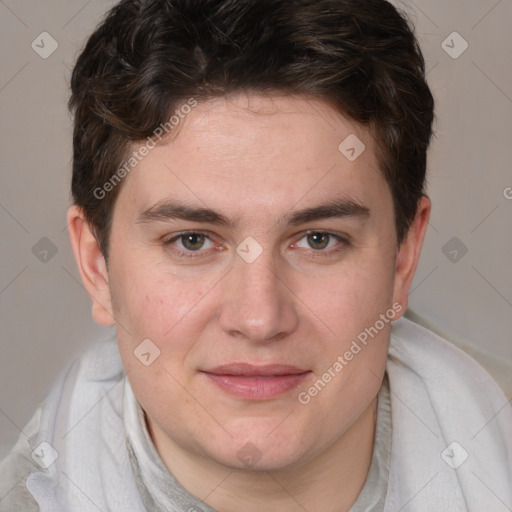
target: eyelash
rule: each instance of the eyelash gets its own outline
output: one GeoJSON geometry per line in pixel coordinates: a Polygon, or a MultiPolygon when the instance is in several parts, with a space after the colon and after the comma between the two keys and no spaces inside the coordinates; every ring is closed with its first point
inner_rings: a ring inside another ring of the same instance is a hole
{"type": "MultiPolygon", "coordinates": [[[[295,243],[312,234],[323,234],[335,239],[347,248],[350,244],[349,240],[332,232],[319,230],[307,230],[295,243]]],[[[200,231],[185,231],[175,235],[171,238],[163,241],[164,246],[168,246],[171,247],[174,242],[187,235],[195,234],[196,235],[202,235],[212,241],[210,237],[206,232],[200,231]]],[[[205,250],[192,251],[172,248],[173,252],[178,253],[178,257],[189,258],[196,258],[196,259],[208,257],[209,255],[205,254],[205,250]]],[[[335,248],[337,249],[325,250],[317,250],[311,249],[313,257],[328,257],[343,250],[343,248],[335,248]]]]}

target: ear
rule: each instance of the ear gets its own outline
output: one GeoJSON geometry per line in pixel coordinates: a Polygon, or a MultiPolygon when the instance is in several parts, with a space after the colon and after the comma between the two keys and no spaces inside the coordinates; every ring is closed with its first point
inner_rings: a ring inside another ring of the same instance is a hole
{"type": "Polygon", "coordinates": [[[73,205],[68,209],[67,220],[70,239],[82,282],[93,302],[92,309],[92,316],[97,323],[108,326],[114,324],[114,318],[112,312],[112,305],[107,272],[105,260],[95,237],[90,228],[80,207],[73,205]]]}
{"type": "Polygon", "coordinates": [[[394,303],[397,302],[403,306],[400,316],[404,313],[408,306],[408,302],[409,290],[416,271],[420,256],[422,245],[427,228],[431,210],[431,200],[426,196],[422,196],[419,202],[415,217],[404,240],[400,246],[396,260],[394,287],[394,303]]]}

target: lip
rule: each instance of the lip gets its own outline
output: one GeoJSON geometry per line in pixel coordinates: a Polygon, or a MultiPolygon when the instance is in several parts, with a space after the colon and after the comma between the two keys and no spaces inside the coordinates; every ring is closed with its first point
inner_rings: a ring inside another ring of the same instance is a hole
{"type": "Polygon", "coordinates": [[[311,372],[295,366],[276,364],[257,366],[245,363],[236,363],[219,366],[202,372],[212,382],[224,391],[234,396],[248,400],[261,401],[274,399],[297,387],[311,372]]]}

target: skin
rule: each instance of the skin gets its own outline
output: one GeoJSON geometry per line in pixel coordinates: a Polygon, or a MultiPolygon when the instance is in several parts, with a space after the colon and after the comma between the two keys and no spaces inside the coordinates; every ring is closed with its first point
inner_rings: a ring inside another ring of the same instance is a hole
{"type": "Polygon", "coordinates": [[[430,213],[430,200],[423,196],[406,239],[397,247],[391,193],[377,165],[378,150],[368,131],[317,99],[294,96],[239,95],[201,102],[182,121],[176,139],[151,151],[124,180],[114,210],[108,268],[81,210],[73,205],[68,212],[69,233],[82,280],[92,300],[94,320],[103,325],[116,325],[120,353],[133,391],[146,413],[147,426],[161,459],[187,490],[221,512],[275,510],[284,511],[317,510],[320,498],[323,511],[348,511],[362,489],[370,464],[375,432],[377,396],[385,370],[391,323],[387,324],[306,406],[298,401],[298,392],[308,390],[349,348],[353,340],[396,303],[402,307],[395,320],[405,311],[430,213]],[[298,387],[270,400],[250,400],[232,396],[211,382],[201,370],[232,362],[291,364],[312,371],[298,387]],[[169,197],[195,207],[211,208],[238,222],[236,227],[177,219],[138,224],[138,214],[169,197]],[[297,210],[315,206],[342,196],[349,197],[371,210],[368,219],[349,217],[321,219],[290,227],[282,218],[297,210]],[[338,149],[340,142],[353,133],[367,146],[361,156],[351,163],[338,149]],[[160,357],[146,367],[133,354],[143,339],[149,339],[160,349],[160,357]],[[249,264],[236,253],[237,245],[252,236],[262,248],[261,256],[249,264]],[[208,235],[199,250],[179,238],[169,245],[163,243],[183,231],[198,230],[208,235]],[[236,454],[247,445],[260,460],[248,467],[236,454]],[[348,246],[331,237],[308,237],[306,232],[317,230],[349,238],[348,246]]]}

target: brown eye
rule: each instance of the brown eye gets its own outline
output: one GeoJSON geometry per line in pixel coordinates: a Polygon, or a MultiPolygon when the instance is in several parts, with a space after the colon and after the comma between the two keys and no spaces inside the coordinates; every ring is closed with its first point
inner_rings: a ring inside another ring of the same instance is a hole
{"type": "Polygon", "coordinates": [[[314,231],[312,230],[305,233],[294,245],[295,248],[306,249],[312,257],[333,257],[342,253],[350,246],[350,241],[345,237],[332,232],[320,231],[314,231]]]}
{"type": "Polygon", "coordinates": [[[180,236],[181,241],[184,248],[188,250],[195,251],[200,249],[203,247],[205,240],[205,236],[200,233],[188,233],[180,236]]]}
{"type": "Polygon", "coordinates": [[[219,253],[223,248],[217,247],[209,234],[198,231],[187,231],[179,233],[168,239],[163,239],[162,241],[166,251],[169,255],[177,260],[201,263],[203,261],[209,261],[214,255],[219,253]]]}
{"type": "Polygon", "coordinates": [[[319,250],[324,249],[328,244],[330,239],[330,235],[326,233],[312,233],[307,236],[307,241],[311,248],[319,250]]]}

